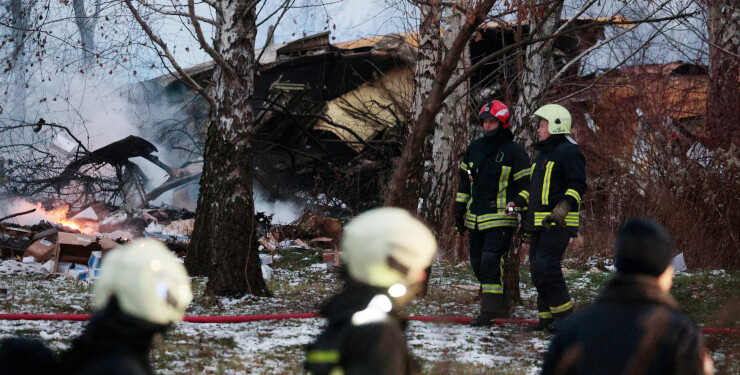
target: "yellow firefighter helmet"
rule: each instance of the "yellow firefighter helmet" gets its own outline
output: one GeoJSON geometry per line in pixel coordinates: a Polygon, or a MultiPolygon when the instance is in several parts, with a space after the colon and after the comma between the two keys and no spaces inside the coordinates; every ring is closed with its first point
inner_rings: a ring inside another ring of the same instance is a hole
{"type": "Polygon", "coordinates": [[[548,121],[548,130],[550,134],[570,134],[572,121],[570,112],[562,106],[557,104],[548,104],[541,107],[533,114],[548,121]]]}
{"type": "Polygon", "coordinates": [[[436,240],[429,229],[405,210],[398,208],[385,207],[369,210],[353,219],[345,228],[341,244],[344,259],[347,265],[349,275],[356,280],[366,284],[379,287],[406,286],[412,285],[423,279],[422,274],[431,263],[437,248],[436,240]]]}
{"type": "Polygon", "coordinates": [[[161,242],[153,240],[137,240],[109,252],[103,260],[99,279],[96,281],[94,303],[96,309],[104,309],[112,296],[116,297],[122,311],[127,314],[157,324],[167,324],[181,321],[188,305],[193,297],[188,275],[183,265],[161,242]]]}

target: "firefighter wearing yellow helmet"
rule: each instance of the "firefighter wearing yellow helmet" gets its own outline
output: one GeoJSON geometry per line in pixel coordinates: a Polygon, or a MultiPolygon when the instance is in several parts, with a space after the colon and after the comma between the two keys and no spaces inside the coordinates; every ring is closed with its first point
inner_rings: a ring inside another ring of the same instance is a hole
{"type": "Polygon", "coordinates": [[[341,243],[342,255],[346,268],[343,290],[332,298],[322,309],[321,313],[328,319],[328,326],[309,347],[304,365],[309,372],[317,374],[408,374],[415,365],[409,354],[404,334],[397,313],[420,289],[427,276],[425,270],[431,263],[436,250],[436,240],[427,227],[402,208],[377,208],[363,213],[354,219],[345,227],[341,243]]]}
{"type": "Polygon", "coordinates": [[[528,189],[520,193],[508,206],[527,207],[527,212],[523,221],[523,229],[531,233],[530,250],[530,269],[533,281],[538,293],[537,303],[540,321],[534,329],[556,331],[561,322],[573,312],[574,304],[570,298],[561,269],[561,260],[571,237],[577,236],[580,219],[579,209],[586,189],[585,159],[575,142],[570,136],[572,121],[570,112],[562,106],[555,104],[548,104],[538,109],[534,114],[539,120],[538,136],[539,140],[535,145],[537,154],[531,168],[531,179],[528,189]]]}
{"type": "Polygon", "coordinates": [[[71,349],[62,355],[61,364],[65,374],[153,374],[149,361],[149,355],[155,335],[165,332],[174,323],[180,322],[188,305],[193,297],[187,272],[181,262],[160,242],[152,240],[137,240],[108,252],[103,260],[99,278],[95,283],[94,314],[82,335],[74,340],[71,349]]]}

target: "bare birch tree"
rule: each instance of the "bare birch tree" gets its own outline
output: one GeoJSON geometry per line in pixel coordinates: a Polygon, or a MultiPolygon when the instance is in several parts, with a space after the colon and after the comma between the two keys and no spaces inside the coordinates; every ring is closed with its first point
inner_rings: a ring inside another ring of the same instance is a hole
{"type": "Polygon", "coordinates": [[[422,168],[424,155],[418,150],[423,150],[428,137],[433,134],[435,121],[443,106],[444,99],[450,94],[444,95],[451,78],[458,68],[458,62],[466,49],[470,38],[481,23],[485,21],[496,0],[474,0],[466,8],[456,10],[464,14],[465,21],[444,55],[439,60],[435,68],[434,79],[422,107],[416,116],[416,121],[410,130],[410,134],[387,190],[385,205],[402,207],[413,211],[417,211],[419,192],[409,189],[409,181],[422,181],[422,168]]]}
{"type": "MultiPolygon", "coordinates": [[[[544,104],[543,100],[554,72],[553,51],[554,39],[535,42],[527,46],[523,59],[519,83],[519,91],[513,113],[512,130],[516,137],[518,142],[528,149],[536,140],[536,127],[531,120],[531,116],[537,108],[544,104]]],[[[526,12],[531,13],[530,27],[535,27],[536,31],[529,36],[535,39],[542,39],[555,33],[559,25],[564,1],[560,0],[528,1],[529,5],[528,9],[521,9],[518,14],[522,15],[526,12]]]]}
{"type": "MultiPolygon", "coordinates": [[[[444,101],[435,121],[434,131],[431,137],[431,151],[430,158],[425,158],[424,162],[427,167],[423,179],[425,190],[421,207],[421,215],[436,233],[442,248],[450,248],[455,246],[456,234],[453,229],[452,205],[457,188],[457,174],[461,157],[469,139],[469,120],[470,112],[469,85],[467,81],[457,87],[444,101]]],[[[449,51],[466,21],[465,13],[458,11],[469,6],[469,2],[464,1],[459,4],[443,6],[441,12],[441,25],[434,30],[420,29],[420,39],[430,32],[440,40],[438,50],[432,57],[437,61],[449,51]],[[439,32],[441,26],[442,34],[440,39],[439,32]]],[[[419,81],[416,88],[417,92],[416,113],[420,113],[426,96],[430,91],[434,72],[426,66],[423,70],[432,79],[425,82],[419,81]]],[[[470,66],[470,52],[465,48],[450,79],[458,79],[470,66]]],[[[428,56],[421,56],[424,49],[420,48],[417,73],[423,62],[430,60],[428,56]]]]}
{"type": "Polygon", "coordinates": [[[79,32],[82,57],[84,62],[84,66],[88,68],[94,64],[94,57],[96,52],[95,31],[100,13],[101,7],[101,0],[95,0],[94,10],[92,14],[88,15],[86,11],[86,5],[84,0],[72,0],[72,5],[74,13],[74,20],[79,32]]]}
{"type": "Polygon", "coordinates": [[[200,193],[197,206],[195,227],[191,238],[186,265],[191,274],[208,276],[207,292],[219,295],[264,295],[268,293],[260,268],[255,234],[254,204],[252,187],[254,118],[252,96],[254,90],[256,18],[256,3],[231,0],[208,1],[216,16],[215,20],[205,20],[196,16],[194,0],[189,1],[187,15],[200,45],[215,62],[213,85],[209,88],[202,87],[186,74],[177,62],[168,47],[143,19],[131,0],[125,0],[127,6],[152,41],[167,59],[182,80],[206,99],[210,106],[210,120],[205,147],[203,171],[200,182],[200,193]],[[201,26],[201,21],[216,26],[213,43],[207,41],[201,26]]]}

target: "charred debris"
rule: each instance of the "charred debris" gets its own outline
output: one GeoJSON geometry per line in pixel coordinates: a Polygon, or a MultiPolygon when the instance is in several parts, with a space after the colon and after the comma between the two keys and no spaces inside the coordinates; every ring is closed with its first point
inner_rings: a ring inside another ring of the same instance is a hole
{"type": "MultiPolygon", "coordinates": [[[[298,195],[325,195],[345,203],[350,214],[382,203],[381,193],[405,140],[413,90],[413,79],[417,48],[416,33],[392,34],[332,44],[330,33],[325,32],[289,42],[269,45],[256,52],[259,64],[255,79],[255,183],[273,199],[289,199],[298,195]]],[[[181,153],[182,158],[197,158],[202,152],[209,115],[206,102],[174,75],[167,75],[143,83],[129,93],[130,100],[138,105],[148,122],[144,125],[160,142],[181,153]],[[161,107],[176,108],[167,119],[158,119],[154,112],[161,107]]],[[[491,96],[512,97],[516,92],[516,50],[474,72],[471,81],[476,83],[470,94],[475,108],[491,96]]],[[[510,23],[488,23],[469,44],[472,62],[516,42],[518,33],[526,33],[529,26],[510,23]]],[[[604,26],[598,18],[573,21],[570,27],[579,27],[575,35],[559,37],[555,42],[557,65],[562,66],[572,58],[593,45],[603,36],[604,26]]],[[[185,70],[202,87],[210,84],[214,62],[208,62],[185,70]]],[[[576,63],[567,75],[574,78],[578,73],[576,63]]]]}
{"type": "MultiPolygon", "coordinates": [[[[289,42],[269,45],[256,52],[259,63],[255,81],[255,123],[254,148],[255,182],[269,199],[340,202],[330,216],[350,215],[382,203],[381,193],[405,140],[413,89],[414,64],[418,52],[415,33],[392,34],[332,44],[330,33],[325,32],[289,42]]],[[[185,212],[194,211],[209,113],[206,102],[174,75],[167,75],[121,89],[121,93],[135,107],[144,137],[130,136],[94,150],[88,150],[67,131],[73,142],[59,135],[52,144],[71,156],[71,161],[45,174],[10,183],[14,189],[3,189],[5,197],[18,196],[45,204],[46,209],[57,207],[60,200],[71,204],[68,210],[79,212],[91,207],[107,207],[108,212],[97,216],[105,218],[112,212],[124,213],[133,231],[143,232],[153,221],[146,216],[164,215],[175,220],[185,212]],[[158,187],[149,186],[147,176],[131,159],[145,158],[166,172],[169,178],[158,187]],[[169,191],[173,192],[173,208],[162,210],[149,208],[149,203],[169,191]],[[167,165],[156,156],[158,149],[153,143],[164,146],[171,160],[179,160],[179,166],[167,165]],[[62,199],[49,201],[48,192],[62,199]],[[99,172],[104,165],[109,173],[99,172]],[[73,186],[76,194],[67,193],[73,186]]],[[[473,107],[492,96],[511,97],[517,92],[516,51],[484,66],[471,75],[473,107]]],[[[473,64],[485,56],[515,43],[519,35],[526,34],[529,25],[509,23],[487,23],[468,46],[473,64]]],[[[569,27],[579,27],[578,32],[555,39],[556,63],[560,67],[603,37],[604,25],[600,19],[584,19],[569,23],[569,27]]],[[[203,86],[209,86],[214,63],[208,62],[186,69],[187,73],[203,86]]],[[[63,130],[64,126],[39,122],[35,128],[54,126],[63,130]]],[[[578,73],[576,63],[567,75],[574,78],[578,73]]],[[[9,162],[0,164],[3,179],[9,162]]],[[[20,171],[10,171],[16,176],[34,175],[20,171]]],[[[58,160],[50,156],[35,163],[41,165],[48,160],[58,160]]]]}

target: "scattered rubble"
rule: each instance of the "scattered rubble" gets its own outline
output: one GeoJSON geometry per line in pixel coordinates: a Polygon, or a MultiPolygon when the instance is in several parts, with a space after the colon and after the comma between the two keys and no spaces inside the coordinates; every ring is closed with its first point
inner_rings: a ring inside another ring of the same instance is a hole
{"type": "MultiPolygon", "coordinates": [[[[70,212],[69,206],[61,205],[48,210],[39,205],[40,209],[49,221],[43,220],[31,226],[14,226],[0,224],[0,252],[2,257],[15,257],[25,264],[38,264],[38,268],[52,274],[63,274],[75,279],[86,280],[94,279],[97,275],[101,260],[108,251],[134,238],[151,237],[163,241],[172,249],[180,254],[186,249],[194,223],[194,213],[182,210],[152,209],[127,209],[106,205],[100,202],[95,202],[75,212],[70,212]]],[[[4,220],[35,211],[35,209],[7,216],[4,220]]]]}
{"type": "MultiPolygon", "coordinates": [[[[194,213],[183,209],[144,208],[134,209],[107,205],[101,202],[95,202],[72,212],[66,204],[44,208],[40,203],[37,209],[12,215],[8,218],[39,210],[47,219],[30,226],[0,225],[0,248],[3,257],[14,257],[26,264],[37,264],[51,274],[63,274],[75,279],[88,280],[95,278],[100,261],[108,251],[135,238],[153,238],[161,241],[180,256],[185,256],[194,227],[194,213]]],[[[272,216],[260,212],[255,215],[258,224],[260,258],[264,278],[269,279],[272,273],[271,265],[281,259],[275,249],[282,248],[303,249],[323,252],[321,267],[328,269],[340,265],[338,246],[342,231],[342,221],[314,213],[305,213],[293,223],[272,225],[272,216]]]]}

